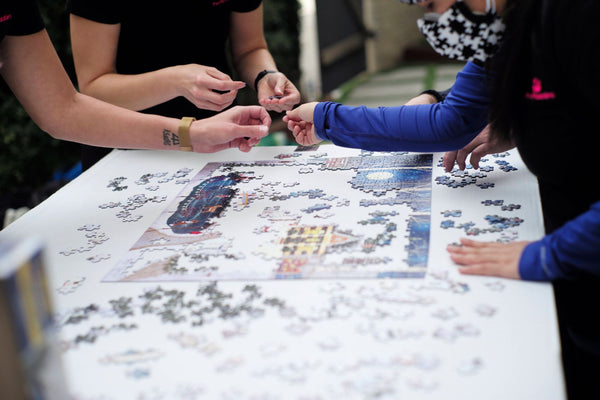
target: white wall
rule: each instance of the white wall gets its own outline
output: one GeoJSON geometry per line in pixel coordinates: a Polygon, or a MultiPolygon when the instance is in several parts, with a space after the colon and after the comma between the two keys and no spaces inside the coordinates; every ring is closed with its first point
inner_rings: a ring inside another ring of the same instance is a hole
{"type": "Polygon", "coordinates": [[[419,41],[422,37],[417,27],[417,19],[423,15],[423,9],[416,6],[411,6],[390,0],[364,0],[364,20],[367,27],[377,34],[374,38],[368,40],[366,48],[367,56],[367,66],[368,72],[375,72],[388,69],[398,64],[402,59],[402,55],[406,47],[419,41]]]}
{"type": "Polygon", "coordinates": [[[320,58],[318,44],[318,33],[315,0],[299,0],[301,4],[300,17],[300,69],[301,73],[300,84],[300,89],[306,101],[311,101],[319,99],[322,93],[321,77],[320,70],[320,58]]]}

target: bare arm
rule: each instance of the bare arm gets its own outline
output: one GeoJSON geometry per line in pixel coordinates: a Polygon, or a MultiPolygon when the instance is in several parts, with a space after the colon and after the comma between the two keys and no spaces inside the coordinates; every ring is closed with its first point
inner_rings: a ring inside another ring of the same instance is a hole
{"type": "Polygon", "coordinates": [[[116,72],[116,60],[120,30],[120,24],[103,24],[80,17],[70,15],[71,41],[79,88],[81,92],[113,104],[133,110],[143,110],[182,95],[199,108],[217,111],[221,111],[232,103],[239,89],[245,86],[242,82],[235,82],[227,75],[212,67],[195,64],[178,65],[141,74],[122,75],[116,72]],[[217,94],[211,90],[230,91],[225,94],[217,94]]]}
{"type": "MultiPolygon", "coordinates": [[[[263,30],[263,6],[261,5],[256,10],[245,13],[232,13],[230,30],[232,58],[236,69],[244,81],[253,88],[256,76],[263,70],[277,71],[276,65],[268,49],[263,30]]],[[[281,112],[285,110],[290,110],[292,106],[300,102],[300,93],[290,80],[282,73],[266,74],[258,83],[258,97],[260,104],[271,110],[281,112]]]]}
{"type": "MultiPolygon", "coordinates": [[[[54,137],[59,139],[106,147],[179,150],[179,143],[177,135],[179,120],[159,116],[142,114],[111,105],[77,92],[66,74],[45,30],[26,36],[6,36],[0,46],[3,62],[0,72],[11,89],[28,113],[40,128],[54,137]]],[[[271,121],[259,112],[239,107],[217,120],[212,118],[194,122],[190,134],[194,150],[200,152],[211,152],[230,147],[238,147],[243,150],[249,150],[248,144],[242,137],[259,138],[266,135],[264,126],[271,121]]]]}
{"type": "Polygon", "coordinates": [[[263,8],[262,5],[253,11],[244,13],[232,13],[230,33],[231,39],[231,47],[233,63],[240,76],[248,85],[253,86],[255,78],[260,71],[265,70],[277,70],[276,65],[268,49],[263,30],[263,8]]]}

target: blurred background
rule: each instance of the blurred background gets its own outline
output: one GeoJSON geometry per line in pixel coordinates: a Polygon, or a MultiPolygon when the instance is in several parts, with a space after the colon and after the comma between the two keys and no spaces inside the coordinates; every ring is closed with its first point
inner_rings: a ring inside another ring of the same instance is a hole
{"type": "MultiPolygon", "coordinates": [[[[265,33],[270,50],[279,67],[299,88],[305,101],[332,100],[351,105],[400,105],[427,88],[445,89],[451,85],[461,65],[448,64],[431,50],[417,29],[416,21],[423,13],[422,8],[406,5],[394,0],[264,0],[265,33]]],[[[80,153],[79,145],[52,139],[34,124],[2,80],[0,90],[0,208],[0,229],[29,209],[35,206],[80,173],[79,159],[80,153]]],[[[49,0],[38,0],[49,34],[70,78],[76,83],[69,39],[69,20],[63,1],[49,0]]],[[[273,114],[272,134],[262,141],[260,145],[282,145],[295,144],[286,129],[279,114],[273,114]]],[[[251,91],[246,91],[239,100],[243,104],[256,104],[256,95],[251,91]]]]}

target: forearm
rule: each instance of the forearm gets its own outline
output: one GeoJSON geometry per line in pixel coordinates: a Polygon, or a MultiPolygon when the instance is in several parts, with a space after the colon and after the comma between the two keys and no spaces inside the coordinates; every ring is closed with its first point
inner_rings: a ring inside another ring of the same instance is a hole
{"type": "Polygon", "coordinates": [[[438,151],[455,150],[469,143],[486,125],[490,98],[489,85],[483,69],[469,63],[458,76],[456,83],[443,103],[435,104],[372,108],[360,107],[349,107],[331,103],[321,103],[315,108],[314,117],[316,133],[321,139],[329,140],[340,146],[374,150],[419,151],[438,151]]]}
{"type": "Polygon", "coordinates": [[[141,114],[115,106],[76,92],[61,63],[45,31],[19,37],[5,37],[0,48],[5,62],[0,72],[7,83],[27,112],[40,128],[59,139],[109,147],[166,149],[173,146],[163,144],[163,131],[177,133],[178,120],[141,114]]]}
{"type": "Polygon", "coordinates": [[[272,56],[269,51],[263,30],[263,8],[262,4],[253,10],[248,12],[235,12],[231,14],[230,33],[230,41],[232,58],[234,66],[240,77],[247,85],[254,88],[257,75],[263,70],[274,71],[278,71],[272,56]]]}
{"type": "Polygon", "coordinates": [[[113,73],[107,73],[80,87],[81,92],[88,95],[118,106],[137,111],[146,109],[165,102],[179,96],[176,69],[178,67],[170,67],[142,74],[128,75],[113,73]]]}
{"type": "Polygon", "coordinates": [[[531,243],[524,250],[519,263],[519,273],[522,279],[547,281],[556,279],[573,277],[583,273],[587,273],[600,276],[600,217],[600,202],[591,205],[591,209],[539,241],[531,243]]]}
{"type": "Polygon", "coordinates": [[[250,87],[254,87],[254,83],[257,76],[262,70],[277,71],[277,67],[270,53],[267,48],[265,42],[264,46],[261,45],[243,54],[234,55],[234,63],[236,70],[240,76],[241,79],[250,87]]]}
{"type": "Polygon", "coordinates": [[[177,134],[179,120],[155,115],[143,114],[115,106],[85,95],[75,92],[71,100],[63,104],[59,104],[49,109],[48,115],[42,126],[49,134],[58,139],[77,142],[102,147],[112,147],[142,149],[180,150],[179,141],[177,134]]]}

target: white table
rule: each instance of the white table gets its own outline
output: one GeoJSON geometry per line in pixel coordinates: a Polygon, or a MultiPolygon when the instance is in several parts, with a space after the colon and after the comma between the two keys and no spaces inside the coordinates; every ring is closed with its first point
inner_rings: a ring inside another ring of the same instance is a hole
{"type": "MultiPolygon", "coordinates": [[[[474,184],[456,188],[437,183],[445,175],[438,163],[442,153],[433,154],[431,229],[427,275],[421,279],[342,279],[179,281],[151,282],[102,282],[108,273],[185,186],[173,179],[155,186],[133,183],[145,174],[162,172],[169,176],[188,167],[187,178],[193,177],[207,162],[273,160],[276,155],[294,153],[294,147],[260,147],[245,155],[235,150],[208,155],[168,152],[117,150],[0,233],[0,241],[37,234],[45,243],[50,286],[60,329],[66,373],[75,400],[160,399],[487,399],[565,399],[552,286],[545,284],[459,275],[444,248],[464,236],[470,227],[461,224],[472,221],[481,226],[485,215],[518,216],[523,220],[518,226],[476,236],[482,240],[533,240],[542,236],[543,228],[536,179],[525,169],[516,152],[482,164],[496,167],[479,181],[495,184],[486,189],[474,184]],[[143,193],[146,200],[128,216],[105,205],[120,202],[143,193]],[[502,172],[495,160],[506,160],[518,170],[502,172]],[[519,204],[519,210],[501,209],[500,203],[484,205],[484,200],[501,200],[504,206],[519,204]]],[[[357,156],[361,151],[325,146],[316,151],[331,157],[357,156]]],[[[295,159],[309,158],[315,152],[301,152],[295,159]]]]}

